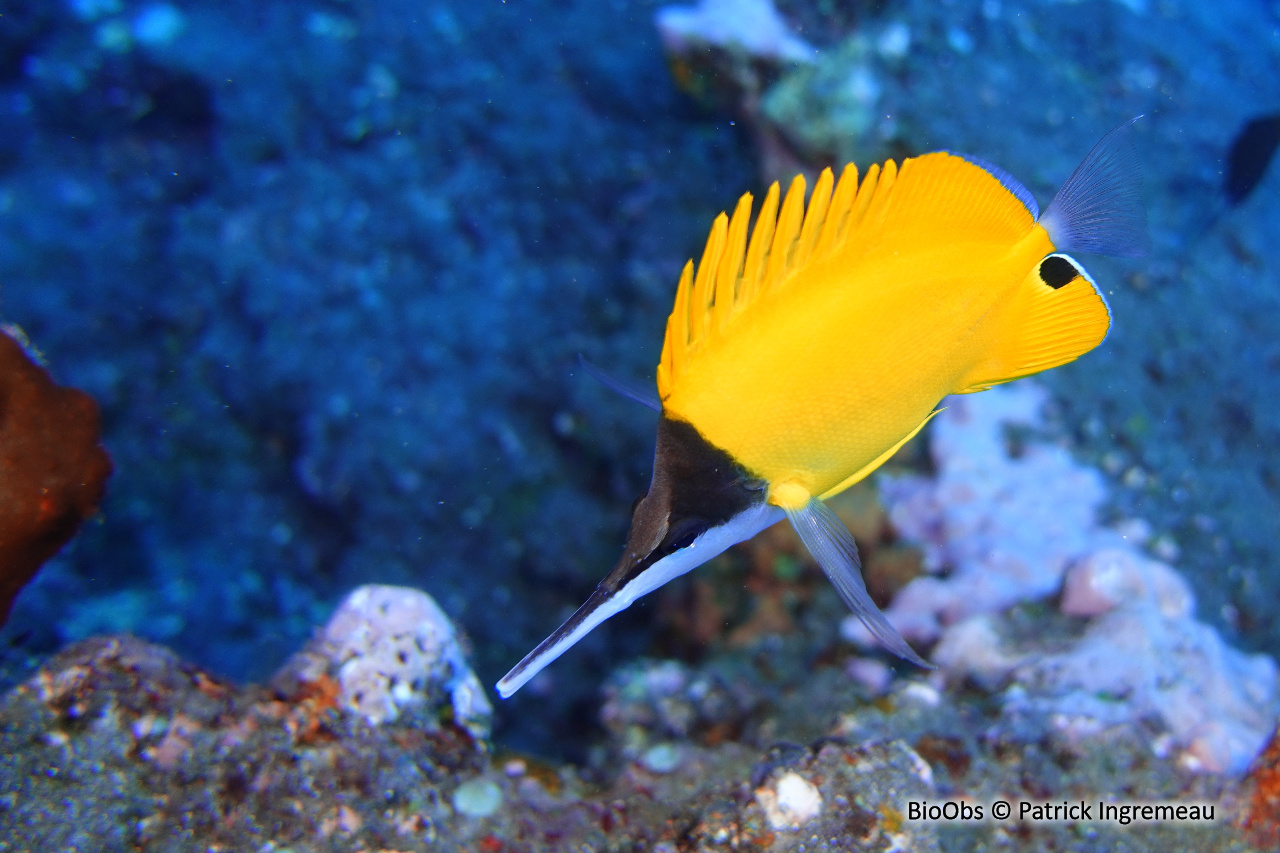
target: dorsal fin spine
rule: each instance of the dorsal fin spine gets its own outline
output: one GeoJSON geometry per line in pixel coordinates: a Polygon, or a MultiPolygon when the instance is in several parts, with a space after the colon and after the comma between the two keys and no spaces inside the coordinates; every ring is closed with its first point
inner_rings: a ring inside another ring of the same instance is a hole
{"type": "Polygon", "coordinates": [[[879,182],[881,168],[879,164],[871,164],[858,190],[851,215],[850,228],[853,228],[860,224],[866,213],[879,182]]]}
{"type": "Polygon", "coordinates": [[[797,268],[808,261],[818,240],[829,209],[833,184],[833,174],[830,168],[824,168],[812,192],[803,225],[789,269],[797,268]]]}
{"type": "Polygon", "coordinates": [[[687,263],[683,269],[665,339],[658,375],[659,398],[665,400],[695,352],[723,333],[738,310],[759,299],[803,265],[845,245],[859,229],[888,215],[889,202],[899,171],[894,161],[870,165],[860,185],[855,164],[846,165],[837,184],[830,169],[822,170],[806,209],[806,179],[797,174],[782,201],[779,183],[771,184],[747,241],[753,198],[746,192],[737,203],[732,218],[722,212],[713,223],[699,264],[687,263]]]}
{"type": "Polygon", "coordinates": [[[657,379],[660,398],[665,399],[676,377],[682,373],[686,364],[689,345],[690,294],[693,284],[694,263],[690,259],[683,268],[671,314],[668,320],[666,336],[657,374],[657,379]]]}
{"type": "Polygon", "coordinates": [[[735,304],[735,296],[740,278],[753,199],[751,193],[745,193],[740,199],[729,223],[725,246],[717,275],[714,298],[714,329],[717,334],[723,330],[731,317],[735,304]]]}
{"type": "Polygon", "coordinates": [[[899,170],[894,160],[886,160],[882,168],[873,194],[869,199],[867,213],[871,213],[874,217],[871,225],[883,220],[890,211],[891,205],[887,203],[896,182],[899,170]]]}
{"type": "Polygon", "coordinates": [[[757,219],[744,264],[742,284],[737,296],[739,304],[746,305],[753,299],[760,285],[761,280],[767,268],[780,197],[780,186],[775,180],[768,190],[757,219]]]}
{"type": "Polygon", "coordinates": [[[849,163],[845,167],[834,191],[823,228],[814,251],[814,255],[822,255],[843,241],[847,232],[853,205],[857,195],[858,179],[858,171],[855,164],[849,163]]]}
{"type": "Polygon", "coordinates": [[[781,208],[773,241],[768,269],[764,282],[769,288],[775,284],[791,269],[795,246],[803,220],[806,182],[803,174],[798,174],[793,180],[781,208]]]}
{"type": "Polygon", "coordinates": [[[690,308],[690,341],[695,342],[705,339],[710,328],[711,310],[717,273],[721,262],[727,229],[727,216],[722,212],[715,219],[695,275],[690,308]]]}

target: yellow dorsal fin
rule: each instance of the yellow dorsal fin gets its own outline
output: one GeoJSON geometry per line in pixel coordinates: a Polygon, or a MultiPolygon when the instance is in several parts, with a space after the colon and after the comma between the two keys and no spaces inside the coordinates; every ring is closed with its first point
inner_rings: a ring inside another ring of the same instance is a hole
{"type": "Polygon", "coordinates": [[[1052,254],[1037,263],[1017,291],[995,325],[987,357],[961,383],[955,393],[971,393],[1067,363],[1094,348],[1104,340],[1110,327],[1110,312],[1104,297],[1082,266],[1066,255],[1052,254]]]}
{"type": "Polygon", "coordinates": [[[706,339],[710,330],[710,324],[717,271],[723,257],[723,251],[726,240],[728,220],[723,212],[715,219],[694,278],[689,307],[690,337],[691,343],[706,339]]]}
{"type": "Polygon", "coordinates": [[[815,257],[819,257],[826,253],[834,244],[841,242],[848,232],[852,216],[853,205],[858,189],[858,171],[855,164],[850,163],[845,166],[832,198],[822,230],[814,251],[815,257]]]}
{"type": "Polygon", "coordinates": [[[738,294],[738,306],[745,306],[753,299],[767,271],[780,195],[778,182],[774,182],[769,189],[757,220],[747,252],[743,270],[742,286],[738,294]]]}
{"type": "Polygon", "coordinates": [[[780,189],[776,182],[770,186],[748,242],[746,238],[750,221],[752,194],[742,195],[731,219],[720,213],[714,222],[695,276],[692,261],[683,270],[666,333],[658,375],[659,395],[665,398],[694,351],[710,337],[724,332],[735,314],[809,262],[830,253],[851,235],[857,219],[853,209],[858,196],[856,166],[848,165],[833,197],[832,192],[833,177],[829,169],[822,172],[806,213],[804,176],[797,174],[779,210],[780,189]]]}
{"type": "Polygon", "coordinates": [[[735,315],[776,289],[804,268],[837,252],[869,250],[914,250],[943,238],[948,240],[1014,243],[1035,225],[1026,207],[989,172],[961,157],[937,152],[904,161],[901,170],[893,160],[869,167],[859,186],[856,166],[847,165],[836,185],[830,170],[822,171],[806,210],[804,176],[796,175],[779,207],[779,185],[772,184],[747,242],[752,196],[744,193],[731,219],[722,213],[715,219],[696,273],[690,265],[683,271],[668,328],[658,375],[660,398],[665,399],[697,350],[728,329],[735,315]]]}
{"type": "Polygon", "coordinates": [[[743,266],[752,201],[751,193],[746,193],[741,197],[729,224],[722,258],[717,273],[714,298],[714,315],[713,324],[717,332],[724,330],[734,308],[743,266]]]}
{"type": "Polygon", "coordinates": [[[809,260],[821,234],[828,211],[833,185],[833,177],[831,169],[827,168],[822,171],[813,190],[800,234],[788,268],[799,268],[809,260]]]}
{"type": "MultiPolygon", "coordinates": [[[[894,168],[893,160],[886,163],[874,191],[859,219],[861,235],[896,248],[928,245],[943,236],[950,242],[1005,243],[1011,245],[1029,233],[1035,221],[1026,206],[988,171],[964,158],[944,152],[937,152],[904,161],[900,170],[894,168]]],[[[863,207],[861,190],[856,207],[863,207]]]]}
{"type": "Polygon", "coordinates": [[[774,233],[768,267],[761,291],[778,283],[788,270],[792,268],[792,262],[796,245],[803,222],[806,182],[803,174],[797,174],[793,180],[781,208],[774,233]]]}

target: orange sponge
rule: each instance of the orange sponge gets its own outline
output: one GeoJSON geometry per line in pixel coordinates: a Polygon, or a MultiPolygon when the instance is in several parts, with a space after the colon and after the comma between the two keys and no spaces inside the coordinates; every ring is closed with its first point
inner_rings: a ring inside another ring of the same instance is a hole
{"type": "Polygon", "coordinates": [[[45,369],[32,361],[9,329],[0,329],[0,626],[7,620],[14,598],[47,559],[54,555],[75,533],[81,522],[95,513],[113,466],[100,441],[99,406],[83,391],[58,386],[45,369]]]}

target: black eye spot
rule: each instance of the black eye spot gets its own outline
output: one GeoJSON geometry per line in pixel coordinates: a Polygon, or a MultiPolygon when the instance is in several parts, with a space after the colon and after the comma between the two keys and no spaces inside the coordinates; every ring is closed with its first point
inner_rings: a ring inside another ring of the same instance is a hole
{"type": "Polygon", "coordinates": [[[1072,263],[1064,258],[1056,255],[1045,258],[1040,264],[1040,275],[1045,284],[1054,289],[1064,286],[1077,277],[1078,271],[1072,263]]]}

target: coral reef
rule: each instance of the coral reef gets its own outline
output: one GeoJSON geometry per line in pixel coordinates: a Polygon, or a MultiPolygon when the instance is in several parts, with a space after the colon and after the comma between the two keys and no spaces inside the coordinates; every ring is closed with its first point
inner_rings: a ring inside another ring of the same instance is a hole
{"type": "Polygon", "coordinates": [[[468,665],[451,622],[431,597],[421,591],[402,587],[366,585],[351,592],[308,646],[293,656],[271,682],[276,689],[289,696],[307,692],[328,681],[337,684],[339,704],[375,726],[396,719],[405,708],[432,704],[441,690],[450,703],[453,720],[478,738],[487,736],[492,709],[483,688],[468,665]]]}
{"type": "Polygon", "coordinates": [[[1249,839],[1258,849],[1267,850],[1280,849],[1280,735],[1275,735],[1251,768],[1243,790],[1248,805],[1239,818],[1239,823],[1249,839]]]}
{"type": "Polygon", "coordinates": [[[389,725],[377,729],[339,712],[336,689],[316,690],[305,696],[283,698],[261,688],[240,689],[181,661],[169,651],[126,636],[98,638],[70,647],[0,702],[0,739],[4,740],[0,851],[45,849],[154,850],[260,849],[264,845],[317,844],[321,850],[354,850],[371,843],[384,848],[398,839],[415,839],[420,850],[430,838],[457,849],[443,826],[455,774],[474,775],[486,762],[466,730],[445,724],[434,729],[389,725]]]}
{"type": "MultiPolygon", "coordinates": [[[[1141,538],[1146,526],[1131,520],[1115,529],[1099,526],[1096,515],[1104,496],[1100,474],[1075,462],[1064,448],[1034,435],[1043,428],[1044,389],[1026,380],[971,396],[949,399],[930,437],[935,476],[883,477],[880,487],[896,529],[925,550],[924,567],[935,573],[912,580],[894,599],[886,614],[906,635],[920,641],[938,641],[931,657],[951,679],[971,678],[988,689],[1008,688],[1001,694],[1005,714],[1015,716],[1031,708],[1055,720],[1057,727],[1080,736],[1131,720],[1154,720],[1153,748],[1177,752],[1188,769],[1241,774],[1268,740],[1280,711],[1276,663],[1266,655],[1247,655],[1228,646],[1214,629],[1194,618],[1194,595],[1172,567],[1145,556],[1128,537],[1141,538]],[[1062,613],[1088,620],[1075,635],[1020,631],[1006,611],[1016,604],[1046,598],[1060,591],[1062,613]]],[[[842,626],[846,636],[867,642],[866,630],[851,617],[842,626]]]]}
{"type": "MultiPolygon", "coordinates": [[[[1023,442],[1011,453],[1005,429],[1031,430],[1043,425],[1041,410],[1048,398],[1042,387],[1026,381],[974,395],[947,398],[929,436],[936,476],[882,477],[880,490],[891,521],[902,536],[923,549],[927,575],[914,580],[899,592],[887,614],[907,638],[927,642],[936,639],[943,626],[977,613],[998,611],[1017,603],[1055,594],[1069,563],[1093,550],[1123,544],[1123,535],[1098,526],[1096,515],[1106,495],[1101,474],[1074,461],[1068,449],[1043,441],[1023,442]],[[946,578],[936,576],[945,566],[946,578]]],[[[854,620],[845,623],[851,632],[858,630],[854,620]]]]}
{"type": "MultiPolygon", "coordinates": [[[[682,851],[931,850],[997,845],[1004,849],[1246,850],[1234,827],[1246,823],[1264,839],[1271,793],[1263,767],[1238,791],[1207,775],[1188,775],[1122,733],[1091,739],[1070,756],[1051,745],[1017,742],[1009,732],[981,734],[982,709],[962,707],[919,680],[900,680],[888,695],[869,703],[839,687],[842,676],[829,668],[804,680],[796,692],[775,698],[777,719],[745,739],[680,741],[676,761],[655,762],[645,754],[611,766],[607,775],[587,779],[581,770],[495,750],[443,714],[401,715],[377,725],[345,709],[335,681],[323,678],[298,696],[226,682],[152,644],[124,636],[98,638],[69,647],[0,699],[0,850],[65,849],[176,851],[299,849],[325,851],[400,850],[560,851],[565,849],[682,851]],[[1150,824],[1139,830],[1113,823],[933,822],[910,818],[910,803],[1048,800],[1122,789],[1131,796],[1216,803],[1221,816],[1214,824],[1150,824]],[[837,711],[823,735],[803,746],[791,741],[788,721],[837,711]]],[[[693,669],[657,664],[626,679],[636,703],[687,693],[714,675],[715,666],[693,669]]],[[[661,731],[683,715],[637,723],[661,731]]]]}
{"type": "Polygon", "coordinates": [[[84,520],[96,513],[113,467],[110,459],[100,442],[100,419],[97,404],[82,391],[57,385],[47,371],[33,360],[25,349],[26,341],[16,329],[0,328],[0,626],[7,620],[15,597],[41,566],[70,540],[84,520]]]}
{"type": "Polygon", "coordinates": [[[932,824],[904,822],[898,803],[932,796],[929,766],[901,741],[857,745],[835,739],[811,747],[761,753],[726,740],[716,748],[688,746],[680,762],[658,768],[632,763],[603,786],[587,784],[570,768],[548,768],[517,757],[491,759],[484,744],[443,714],[433,720],[403,714],[374,726],[359,713],[348,713],[336,682],[324,675],[295,695],[225,683],[154,645],[125,636],[99,638],[70,647],[0,700],[0,851],[75,849],[165,851],[231,849],[558,851],[568,849],[709,850],[731,848],[794,852],[817,842],[831,849],[936,849],[932,824]]]}
{"type": "Polygon", "coordinates": [[[798,62],[812,62],[818,53],[814,48],[793,33],[774,7],[771,0],[702,0],[695,6],[665,6],[656,13],[655,21],[667,50],[678,55],[693,54],[710,46],[730,50],[739,50],[751,57],[798,62]]]}
{"type": "MultiPolygon", "coordinates": [[[[62,381],[94,397],[118,471],[102,515],[22,590],[0,642],[0,850],[455,850],[478,851],[807,849],[1272,850],[1280,837],[1280,750],[1275,739],[1241,776],[1277,717],[1275,664],[1232,647],[1274,652],[1280,639],[1280,510],[1276,168],[1222,184],[1238,129],[1263,111],[1280,57],[1274,3],[703,0],[657,12],[660,2],[292,3],[285,0],[10,0],[0,16],[0,266],[5,316],[32,332],[62,381]],[[977,154],[1010,170],[1044,202],[1103,131],[1138,113],[1155,249],[1142,263],[1089,261],[1117,319],[1104,348],[1025,387],[955,401],[926,437],[937,457],[899,456],[879,507],[871,484],[842,496],[836,509],[856,533],[871,593],[944,667],[936,676],[906,670],[861,643],[838,598],[785,528],[769,531],[596,632],[523,694],[487,713],[486,685],[576,606],[616,556],[630,502],[649,480],[650,417],[571,374],[577,352],[630,377],[649,378],[680,264],[700,250],[708,222],[754,183],[848,159],[866,163],[945,147],[977,154]],[[912,823],[904,801],[1039,802],[1092,796],[1216,804],[1215,824],[912,823]],[[371,582],[429,586],[440,606],[403,587],[369,590],[325,624],[345,595],[371,582]]],[[[69,517],[92,513],[88,479],[69,517]]],[[[96,436],[83,458],[106,475],[96,436]]]]}

